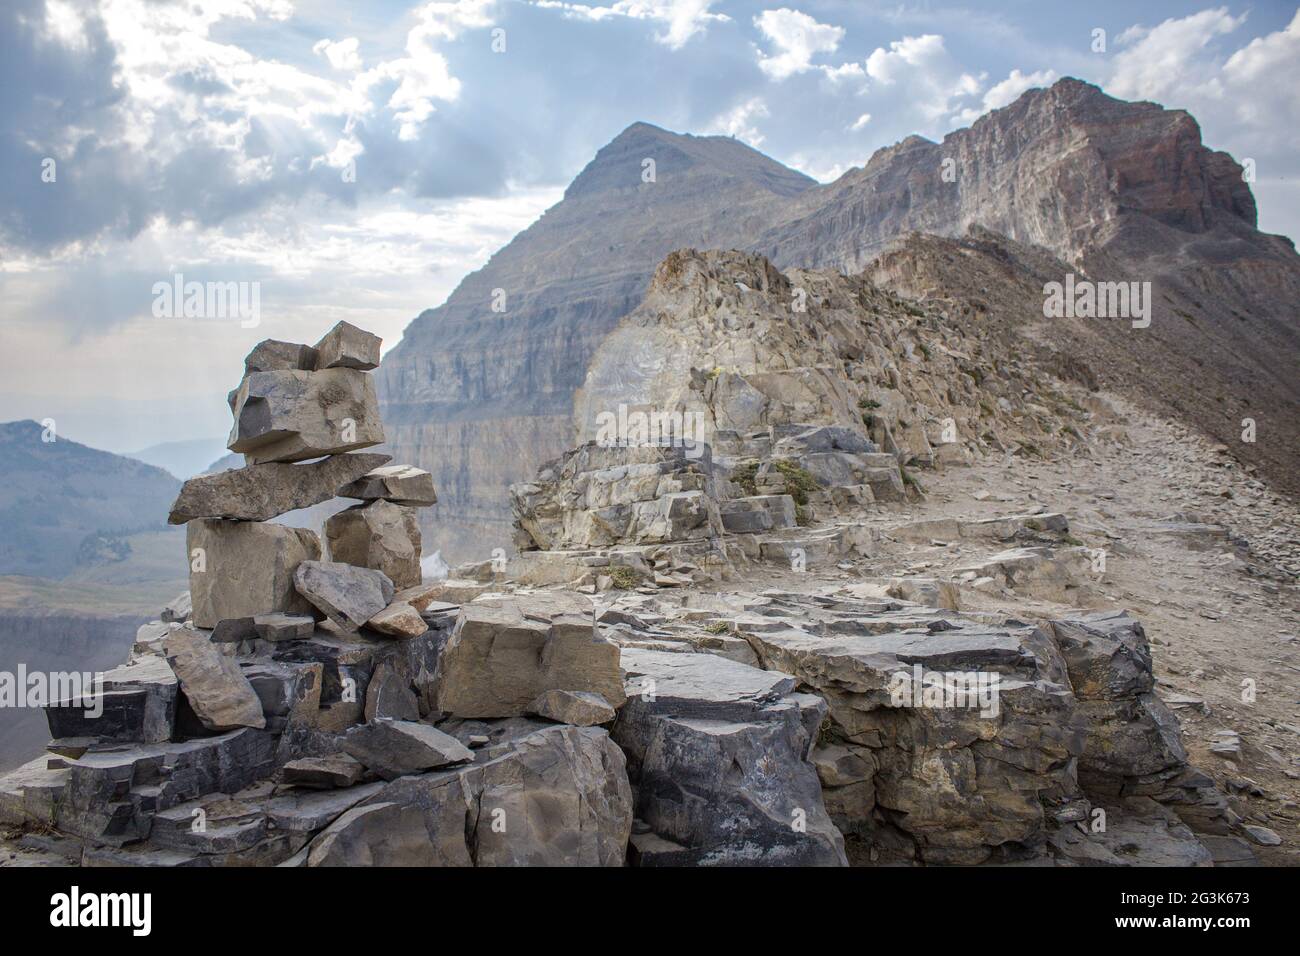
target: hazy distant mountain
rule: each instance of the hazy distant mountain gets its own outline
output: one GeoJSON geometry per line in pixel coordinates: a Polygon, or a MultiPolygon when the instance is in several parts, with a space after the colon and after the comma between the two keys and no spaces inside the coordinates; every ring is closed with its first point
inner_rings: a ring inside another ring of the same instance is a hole
{"type": "Polygon", "coordinates": [[[42,426],[30,420],[0,424],[0,574],[19,574],[58,579],[85,566],[124,560],[130,552],[129,536],[137,532],[165,530],[169,506],[182,483],[161,468],[99,450],[56,436],[54,441],[44,441],[42,426]]]}
{"type": "Polygon", "coordinates": [[[127,456],[164,469],[174,476],[183,480],[205,471],[214,459],[225,454],[225,438],[212,438],[165,442],[131,453],[127,456]]]}
{"type": "Polygon", "coordinates": [[[460,284],[445,304],[416,317],[376,374],[389,442],[384,451],[434,472],[441,504],[425,517],[426,550],[439,549],[453,561],[509,544],[508,483],[526,478],[572,443],[572,402],[597,343],[639,302],[655,266],[675,248],[738,248],[765,253],[781,268],[830,266],[855,272],[916,230],[952,238],[978,226],[1043,249],[1093,280],[1152,281],[1156,310],[1147,335],[1119,321],[1066,335],[1075,344],[1101,344],[1094,354],[1076,355],[1100,383],[1133,392],[1229,441],[1247,414],[1267,420],[1274,441],[1235,448],[1282,486],[1300,483],[1295,461],[1300,429],[1295,363],[1300,347],[1293,308],[1300,291],[1300,261],[1289,241],[1257,232],[1253,197],[1235,160],[1201,145],[1199,126],[1185,112],[1113,99],[1087,83],[1065,78],[1047,90],[1034,90],[935,144],[916,136],[876,153],[866,165],[823,187],[730,138],[678,135],[638,122],[600,150],[555,206],[460,284]]]}

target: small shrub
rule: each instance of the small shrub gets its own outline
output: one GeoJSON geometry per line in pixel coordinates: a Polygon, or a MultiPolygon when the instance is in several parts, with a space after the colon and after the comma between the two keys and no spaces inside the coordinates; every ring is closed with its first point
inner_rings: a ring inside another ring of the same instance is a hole
{"type": "Polygon", "coordinates": [[[636,574],[631,568],[624,566],[617,566],[610,569],[609,575],[615,588],[621,590],[629,590],[635,588],[638,582],[636,574]]]}

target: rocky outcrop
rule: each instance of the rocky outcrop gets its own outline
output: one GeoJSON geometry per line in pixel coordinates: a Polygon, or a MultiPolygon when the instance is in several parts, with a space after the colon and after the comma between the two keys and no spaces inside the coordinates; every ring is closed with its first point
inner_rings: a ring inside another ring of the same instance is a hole
{"type": "MultiPolygon", "coordinates": [[[[1300,260],[1285,240],[1256,232],[1254,202],[1233,158],[1202,146],[1199,128],[1185,112],[1112,99],[1093,86],[1067,77],[1046,90],[1033,90],[936,144],[913,136],[820,187],[732,140],[675,135],[637,123],[600,151],[558,204],[459,286],[445,305],[418,316],[380,367],[379,386],[394,450],[434,474],[443,494],[442,531],[424,530],[445,554],[469,557],[471,540],[504,547],[509,542],[507,485],[531,480],[538,467],[568,449],[570,399],[583,383],[602,340],[641,299],[659,262],[673,250],[688,247],[756,250],[781,268],[827,268],[855,274],[914,231],[957,237],[978,226],[1049,252],[1050,276],[1037,282],[1035,301],[1003,307],[985,280],[973,287],[968,315],[993,315],[1058,331],[1041,319],[1044,281],[1060,281],[1073,266],[1093,280],[1150,279],[1171,297],[1156,296],[1152,334],[1116,335],[1113,323],[1056,323],[1089,328],[1080,351],[1063,344],[1058,353],[1111,376],[1113,362],[1137,393],[1159,393],[1174,413],[1175,384],[1204,376],[1191,359],[1200,356],[1217,383],[1193,404],[1223,441],[1242,415],[1216,405],[1215,391],[1245,399],[1268,392],[1270,408],[1297,401],[1286,366],[1300,349],[1283,307],[1300,293],[1300,260]],[[645,158],[658,164],[655,182],[640,181],[645,158]],[[506,293],[505,312],[492,312],[494,289],[506,293]],[[1092,362],[1096,344],[1105,344],[1104,361],[1092,362]]],[[[1243,447],[1252,460],[1273,460],[1278,480],[1290,482],[1297,469],[1278,467],[1295,441],[1243,447]]],[[[932,265],[937,279],[965,264],[970,248],[947,249],[932,265]]],[[[990,256],[987,277],[1001,285],[1006,258],[990,256]]],[[[669,366],[670,351],[645,353],[669,366]]]]}

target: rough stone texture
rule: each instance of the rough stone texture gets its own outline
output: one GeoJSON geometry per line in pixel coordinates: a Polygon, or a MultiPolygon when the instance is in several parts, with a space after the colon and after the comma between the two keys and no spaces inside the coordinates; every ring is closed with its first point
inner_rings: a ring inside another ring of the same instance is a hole
{"type": "Polygon", "coordinates": [[[304,561],[295,569],[293,585],[303,597],[336,624],[346,630],[356,630],[389,605],[395,590],[390,579],[379,571],[336,562],[304,561]]]}
{"type": "Polygon", "coordinates": [[[346,752],[372,772],[388,780],[453,763],[474,759],[471,751],[455,739],[431,726],[417,722],[379,718],[349,730],[343,745],[346,752]]]}
{"type": "Polygon", "coordinates": [[[253,626],[257,637],[268,642],[277,642],[309,638],[315,630],[316,622],[314,616],[278,613],[253,616],[253,626]]]}
{"type": "Polygon", "coordinates": [[[178,687],[175,673],[162,657],[148,656],[139,661],[105,672],[99,685],[102,696],[102,713],[95,717],[87,713],[88,704],[92,713],[100,708],[93,700],[75,699],[55,702],[45,709],[51,735],[54,739],[85,737],[108,741],[138,741],[151,743],[168,740],[172,736],[178,687]]]}
{"type": "Polygon", "coordinates": [[[879,828],[898,828],[925,862],[970,864],[1042,853],[1052,814],[1082,798],[1072,767],[1084,747],[1085,727],[1065,678],[1065,668],[1048,636],[1033,627],[999,628],[947,619],[939,612],[887,603],[828,602],[816,607],[793,595],[776,598],[768,610],[786,609],[794,615],[782,627],[760,628],[741,621],[736,628],[748,637],[765,666],[792,674],[827,700],[831,725],[823,743],[842,746],[863,760],[848,792],[826,791],[841,829],[885,846],[890,840],[879,828]],[[976,706],[915,706],[910,694],[896,704],[890,691],[898,673],[910,677],[917,665],[926,673],[998,674],[996,714],[976,706]]]}
{"type": "Polygon", "coordinates": [[[321,757],[305,757],[287,762],[280,771],[283,783],[317,789],[325,789],[349,787],[359,782],[364,774],[364,768],[360,762],[345,753],[321,757]]]}
{"type": "Polygon", "coordinates": [[[709,446],[688,447],[677,445],[605,446],[590,441],[557,460],[541,467],[534,482],[510,487],[517,529],[516,543],[520,550],[578,548],[624,543],[642,544],[704,539],[720,535],[722,527],[717,508],[709,446]]]}
{"type": "Polygon", "coordinates": [[[208,635],[190,627],[184,627],[171,632],[163,642],[167,661],[176,674],[182,692],[201,723],[210,731],[222,732],[241,727],[265,728],[266,721],[260,700],[234,658],[221,654],[208,635]]]}
{"type": "Polygon", "coordinates": [[[827,705],[815,696],[794,693],[795,680],[786,674],[760,670],[710,654],[672,653],[627,648],[623,650],[627,697],[611,735],[628,756],[638,815],[661,837],[684,848],[675,862],[702,865],[846,865],[843,838],[826,814],[817,773],[808,758],[827,705]]]}
{"type": "Polygon", "coordinates": [[[306,508],[332,498],[340,484],[348,482],[391,459],[386,455],[363,453],[334,455],[317,462],[300,464],[268,463],[197,476],[186,481],[170,511],[169,524],[183,524],[194,518],[226,518],[247,521],[265,521],[296,509],[306,508]]]}
{"type": "Polygon", "coordinates": [[[284,370],[314,370],[317,366],[318,355],[314,348],[301,344],[268,339],[257,344],[244,360],[245,373],[284,370]]]}
{"type": "Polygon", "coordinates": [[[186,547],[191,563],[190,590],[193,600],[192,622],[200,628],[212,628],[224,620],[277,612],[309,614],[312,606],[294,589],[293,579],[295,571],[301,562],[318,560],[321,555],[319,537],[312,531],[266,523],[229,521],[220,519],[197,519],[187,524],[186,547]],[[196,570],[195,549],[201,549],[203,570],[196,570]]]}
{"type": "Polygon", "coordinates": [[[603,730],[514,720],[472,727],[473,732],[488,731],[494,742],[479,752],[473,765],[395,780],[330,826],[312,843],[306,863],[311,866],[413,865],[417,866],[622,866],[632,821],[632,808],[623,755],[603,730]]]}
{"type": "Polygon", "coordinates": [[[732,534],[755,533],[794,528],[796,524],[796,511],[794,499],[789,494],[744,497],[719,502],[719,513],[724,530],[732,534]]]}
{"type": "Polygon", "coordinates": [[[1068,677],[1087,723],[1086,745],[1078,760],[1078,779],[1083,788],[1097,800],[1110,800],[1135,794],[1149,796],[1174,810],[1180,817],[1202,831],[1226,833],[1230,825],[1225,799],[1206,775],[1189,767],[1177,719],[1155,692],[1150,647],[1141,624],[1122,611],[1108,611],[1050,622],[1050,631],[1068,670],[1068,677]]]}
{"type": "Polygon", "coordinates": [[[337,496],[367,500],[384,499],[398,504],[420,507],[437,504],[437,497],[431,474],[426,471],[407,465],[389,465],[376,468],[363,476],[344,485],[337,490],[337,496]]]}
{"type": "Polygon", "coordinates": [[[616,708],[623,700],[618,647],[596,634],[590,601],[580,595],[558,592],[543,592],[524,596],[482,597],[463,607],[451,637],[441,656],[437,676],[436,700],[439,710],[460,717],[506,717],[526,714],[534,700],[548,690],[586,691],[598,694],[616,708]]]}
{"type": "Polygon", "coordinates": [[[325,521],[324,530],[331,560],[381,571],[399,588],[415,587],[421,583],[421,533],[414,508],[377,500],[367,504],[348,508],[333,515],[325,521]]]}
{"type": "Polygon", "coordinates": [[[550,690],[539,696],[530,707],[531,712],[548,719],[577,726],[590,726],[608,723],[615,719],[616,711],[604,698],[592,693],[557,690],[550,690]]]}
{"type": "Polygon", "coordinates": [[[243,453],[250,465],[271,462],[292,462],[350,451],[384,442],[384,435],[371,377],[365,372],[349,368],[333,368],[322,371],[281,370],[249,373],[236,391],[233,408],[235,422],[226,446],[232,451],[243,453]]]}
{"type": "Polygon", "coordinates": [[[366,626],[380,633],[399,638],[408,638],[417,637],[428,630],[428,624],[417,610],[409,604],[402,602],[395,602],[369,619],[366,626]]]}
{"type": "Polygon", "coordinates": [[[346,368],[368,370],[378,367],[380,360],[381,337],[341,320],[316,345],[314,351],[316,355],[315,369],[346,368]]]}

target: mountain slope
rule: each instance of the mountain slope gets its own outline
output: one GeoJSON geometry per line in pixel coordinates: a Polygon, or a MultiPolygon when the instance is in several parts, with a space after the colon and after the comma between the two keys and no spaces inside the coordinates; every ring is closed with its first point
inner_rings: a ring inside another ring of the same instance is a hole
{"type": "Polygon", "coordinates": [[[763,229],[775,205],[816,184],[730,138],[681,136],[638,122],[602,149],[567,189],[564,199],[461,283],[445,304],[416,318],[376,374],[388,441],[384,450],[433,472],[441,502],[425,520],[425,547],[456,557],[510,543],[510,530],[504,490],[509,483],[529,479],[538,463],[565,450],[571,442],[572,395],[584,378],[588,358],[605,334],[639,302],[655,265],[678,245],[733,246],[763,229]],[[643,181],[645,159],[654,159],[654,182],[643,181]],[[493,312],[494,289],[504,295],[504,312],[493,312]]]}
{"type": "Polygon", "coordinates": [[[42,426],[30,420],[0,424],[0,574],[18,574],[42,577],[63,577],[88,564],[125,559],[126,537],[136,532],[165,530],[168,507],[180,488],[180,481],[161,469],[132,459],[100,451],[62,437],[49,443],[42,440],[42,426]]]}
{"type": "MultiPolygon", "coordinates": [[[[1136,330],[1123,321],[1065,320],[1038,330],[1058,353],[1082,347],[1074,359],[1095,365],[1093,374],[1194,423],[1227,444],[1250,412],[1271,441],[1233,447],[1280,485],[1296,488],[1300,389],[1293,371],[1300,341],[1292,305],[1300,292],[1300,261],[1289,241],[1257,232],[1254,200],[1232,157],[1203,147],[1196,122],[1184,112],[1115,100],[1089,84],[1066,78],[1047,90],[1035,90],[935,144],[916,136],[876,153],[867,165],[821,187],[730,138],[682,136],[637,123],[604,148],[568,188],[564,199],[462,283],[444,306],[417,317],[377,374],[393,454],[434,472],[442,502],[425,529],[427,542],[455,559],[508,544],[509,534],[505,488],[572,444],[570,408],[596,344],[639,303],[655,266],[674,248],[734,248],[763,253],[779,268],[829,268],[856,273],[916,231],[957,238],[976,226],[1048,252],[1043,281],[1062,281],[1068,269],[1088,279],[1150,281],[1155,305],[1151,328],[1136,330]],[[645,158],[656,160],[656,182],[641,181],[645,158]],[[505,313],[490,310],[494,289],[506,295],[505,313]]],[[[1028,298],[1011,321],[1041,320],[1041,295],[1028,298]]]]}

